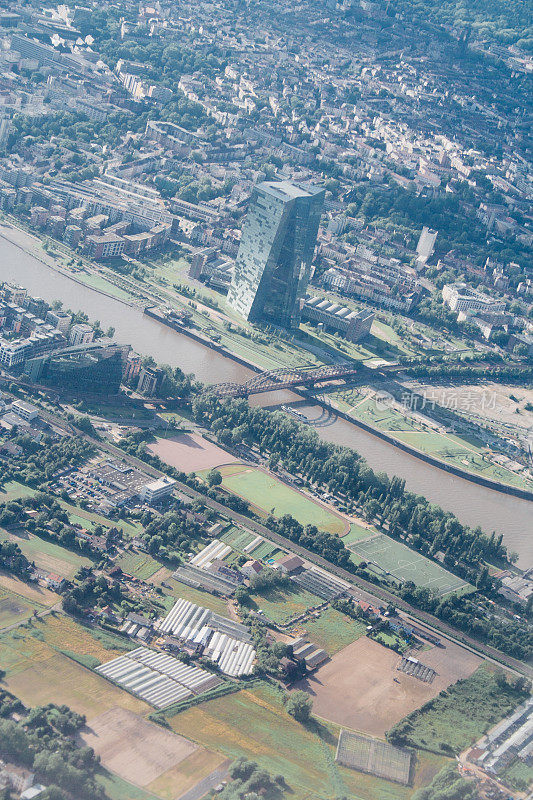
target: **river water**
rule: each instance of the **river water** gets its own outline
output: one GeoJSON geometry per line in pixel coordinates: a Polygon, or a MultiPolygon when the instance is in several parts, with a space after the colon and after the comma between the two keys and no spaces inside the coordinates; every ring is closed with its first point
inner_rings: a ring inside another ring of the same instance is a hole
{"type": "MultiPolygon", "coordinates": [[[[405,478],[408,489],[453,512],[464,523],[473,526],[479,525],[487,532],[503,533],[508,550],[518,552],[522,568],[533,566],[533,503],[482,487],[438,469],[396,448],[346,421],[337,418],[321,406],[309,404],[289,392],[277,392],[250,398],[253,405],[275,407],[290,401],[295,402],[325,440],[352,447],[363,455],[374,470],[398,475],[405,478]]],[[[139,353],[152,356],[159,362],[177,366],[206,383],[229,381],[243,382],[252,375],[251,371],[219,353],[208,348],[144,315],[142,311],[77,283],[67,276],[59,273],[5,238],[0,238],[0,280],[16,281],[26,287],[30,293],[48,301],[61,300],[66,308],[85,311],[91,320],[100,320],[103,328],[114,326],[116,341],[129,344],[139,353]]],[[[17,241],[31,246],[31,241],[17,231],[17,241]]],[[[14,232],[8,231],[8,237],[13,238],[14,232]]]]}

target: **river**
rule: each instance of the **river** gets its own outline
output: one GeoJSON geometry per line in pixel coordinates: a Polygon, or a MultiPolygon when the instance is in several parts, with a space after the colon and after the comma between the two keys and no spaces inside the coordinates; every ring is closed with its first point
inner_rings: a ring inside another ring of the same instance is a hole
{"type": "MultiPolygon", "coordinates": [[[[479,525],[487,532],[503,533],[506,546],[520,555],[520,566],[526,568],[533,565],[533,506],[531,502],[482,487],[438,469],[402,451],[355,426],[334,416],[319,405],[308,404],[289,392],[278,392],[251,398],[252,405],[275,407],[288,401],[298,402],[298,406],[325,440],[352,447],[363,455],[374,470],[402,476],[410,490],[451,511],[464,523],[473,526],[479,525]]],[[[229,381],[243,382],[252,375],[251,371],[219,353],[208,348],[144,315],[141,310],[79,284],[66,275],[60,273],[2,236],[0,240],[0,280],[16,281],[26,287],[29,292],[48,301],[61,300],[65,307],[86,312],[91,320],[100,320],[103,328],[113,325],[117,341],[130,344],[136,352],[154,357],[159,362],[177,366],[206,383],[229,381]]],[[[0,234],[6,234],[29,250],[34,246],[31,239],[21,232],[0,228],[0,234]]]]}

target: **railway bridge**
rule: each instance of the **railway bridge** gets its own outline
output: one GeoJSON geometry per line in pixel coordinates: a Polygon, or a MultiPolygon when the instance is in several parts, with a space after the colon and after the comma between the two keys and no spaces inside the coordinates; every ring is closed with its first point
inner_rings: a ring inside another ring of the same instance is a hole
{"type": "Polygon", "coordinates": [[[346,378],[356,374],[360,369],[360,365],[353,363],[313,367],[285,368],[267,371],[257,375],[242,384],[228,382],[218,384],[208,387],[207,391],[221,398],[231,397],[236,398],[246,398],[251,395],[283,389],[310,386],[330,381],[346,378]]]}

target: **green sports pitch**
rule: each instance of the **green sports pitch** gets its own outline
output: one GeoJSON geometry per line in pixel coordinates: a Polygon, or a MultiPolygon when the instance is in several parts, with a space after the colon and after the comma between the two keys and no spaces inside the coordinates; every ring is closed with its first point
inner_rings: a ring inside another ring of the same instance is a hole
{"type": "Polygon", "coordinates": [[[348,545],[349,549],[365,560],[371,567],[380,572],[388,574],[402,582],[411,581],[418,587],[429,588],[440,596],[469,586],[464,580],[452,574],[439,565],[401,543],[394,540],[384,534],[379,534],[361,541],[357,541],[348,545]]]}

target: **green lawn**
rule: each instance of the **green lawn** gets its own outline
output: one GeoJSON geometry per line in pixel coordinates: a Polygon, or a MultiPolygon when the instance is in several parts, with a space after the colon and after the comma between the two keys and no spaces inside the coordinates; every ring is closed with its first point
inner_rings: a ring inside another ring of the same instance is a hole
{"type": "MultiPolygon", "coordinates": [[[[35,563],[37,567],[44,569],[68,579],[72,578],[81,566],[92,566],[92,560],[83,555],[65,548],[55,543],[23,531],[19,533],[14,533],[11,538],[19,547],[28,560],[35,563]]],[[[0,537],[4,539],[10,538],[8,534],[0,529],[0,537]]]]}
{"type": "Polygon", "coordinates": [[[360,621],[351,618],[332,608],[328,607],[320,612],[320,616],[311,618],[303,623],[306,632],[306,638],[313,642],[319,647],[325,650],[331,656],[365,634],[366,630],[366,624],[360,621]]]}
{"type": "Polygon", "coordinates": [[[6,502],[24,497],[31,496],[35,494],[37,491],[17,481],[10,481],[0,486],[0,502],[6,502]]]}
{"type": "Polygon", "coordinates": [[[393,730],[409,745],[447,754],[459,753],[478,739],[491,727],[510,713],[525,698],[525,694],[519,694],[508,686],[498,686],[493,672],[482,666],[469,678],[459,681],[398,723],[393,730]]]}
{"type": "Polygon", "coordinates": [[[246,500],[263,514],[273,513],[279,517],[289,513],[303,525],[314,524],[320,529],[332,533],[341,534],[346,528],[344,520],[325,507],[316,503],[301,493],[286,485],[276,478],[260,470],[253,468],[235,475],[224,475],[223,480],[223,487],[246,500]]]}
{"type": "Polygon", "coordinates": [[[130,301],[133,299],[133,295],[112,283],[103,277],[92,273],[80,273],[78,277],[85,284],[91,287],[104,292],[119,299],[130,301]]]}
{"type": "Polygon", "coordinates": [[[283,624],[302,613],[307,609],[321,604],[322,600],[304,589],[300,589],[292,586],[276,587],[261,592],[257,591],[253,593],[252,599],[255,604],[254,610],[262,610],[271,621],[283,624]]]}

